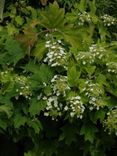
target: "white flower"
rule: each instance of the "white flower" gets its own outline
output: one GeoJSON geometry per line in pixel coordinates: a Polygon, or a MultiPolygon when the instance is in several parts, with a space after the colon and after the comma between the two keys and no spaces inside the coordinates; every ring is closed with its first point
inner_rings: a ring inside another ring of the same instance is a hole
{"type": "Polygon", "coordinates": [[[91,100],[93,101],[96,101],[96,98],[94,97],[93,96],[91,100]]]}
{"type": "Polygon", "coordinates": [[[69,109],[68,106],[65,106],[64,109],[66,111],[69,109]]]}
{"type": "Polygon", "coordinates": [[[44,116],[49,116],[49,113],[48,112],[44,112],[44,116]]]}
{"type": "Polygon", "coordinates": [[[72,117],[74,117],[75,113],[71,112],[70,115],[72,117]]]}
{"type": "Polygon", "coordinates": [[[84,65],[87,63],[84,61],[81,63],[84,65]]]}

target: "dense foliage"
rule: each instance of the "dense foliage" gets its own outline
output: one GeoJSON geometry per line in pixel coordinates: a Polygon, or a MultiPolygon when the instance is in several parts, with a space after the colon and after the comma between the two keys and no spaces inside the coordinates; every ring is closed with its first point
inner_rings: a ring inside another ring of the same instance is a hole
{"type": "Polygon", "coordinates": [[[5,1],[0,1],[0,17],[1,21],[0,30],[0,136],[1,140],[0,155],[5,156],[11,155],[18,156],[78,156],[102,156],[117,155],[117,151],[116,147],[117,141],[117,51],[117,43],[116,38],[117,24],[116,11],[115,7],[116,1],[101,0],[100,4],[98,0],[82,0],[74,1],[68,0],[60,1],[62,0],[54,1],[45,0],[35,1],[27,0],[13,1],[7,0],[5,1]],[[110,2],[113,12],[106,7],[110,2]]]}

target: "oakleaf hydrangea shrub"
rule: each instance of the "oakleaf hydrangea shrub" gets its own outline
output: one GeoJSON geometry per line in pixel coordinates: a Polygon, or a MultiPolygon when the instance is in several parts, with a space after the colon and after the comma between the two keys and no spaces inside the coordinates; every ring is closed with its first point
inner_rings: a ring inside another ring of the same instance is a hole
{"type": "Polygon", "coordinates": [[[113,20],[109,18],[99,17],[96,13],[94,0],[90,2],[90,10],[87,11],[87,7],[84,0],[81,0],[79,4],[70,12],[66,14],[64,9],[58,6],[57,2],[51,3],[41,11],[28,6],[28,9],[24,10],[18,10],[27,14],[30,13],[30,17],[21,14],[21,18],[26,18],[24,23],[22,23],[20,18],[17,22],[13,22],[15,17],[13,15],[11,22],[5,23],[0,29],[0,114],[0,134],[3,134],[7,136],[17,145],[22,143],[23,149],[22,151],[24,156],[59,156],[59,155],[63,156],[67,155],[96,156],[100,155],[105,156],[114,149],[116,154],[117,117],[117,53],[116,55],[117,45],[116,41],[111,40],[111,36],[106,26],[112,27],[107,23],[115,24],[116,19],[113,20]],[[20,28],[16,23],[21,22],[20,28]]]}

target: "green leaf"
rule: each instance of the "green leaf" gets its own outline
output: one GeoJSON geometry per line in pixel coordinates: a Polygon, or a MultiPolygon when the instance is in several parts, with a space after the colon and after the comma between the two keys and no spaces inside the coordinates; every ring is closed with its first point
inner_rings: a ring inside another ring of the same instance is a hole
{"type": "Polygon", "coordinates": [[[59,141],[65,140],[65,143],[69,145],[73,142],[77,141],[76,140],[76,138],[77,128],[75,126],[71,125],[66,125],[61,128],[62,132],[62,133],[59,138],[59,141]]]}
{"type": "Polygon", "coordinates": [[[57,155],[57,151],[58,143],[55,139],[50,140],[52,139],[46,139],[42,141],[41,140],[40,145],[37,150],[37,155],[35,156],[52,156],[57,155]]]}
{"type": "Polygon", "coordinates": [[[18,25],[22,25],[24,21],[22,17],[21,16],[17,16],[16,15],[15,20],[18,25]]]}
{"type": "Polygon", "coordinates": [[[37,156],[37,153],[34,151],[28,151],[28,153],[24,153],[24,156],[37,156]]]}
{"type": "Polygon", "coordinates": [[[59,29],[63,28],[64,24],[64,9],[59,8],[59,6],[56,1],[52,4],[50,2],[49,7],[48,9],[47,7],[47,10],[41,12],[40,16],[41,16],[40,24],[46,28],[49,29],[59,29]]]}
{"type": "Polygon", "coordinates": [[[1,129],[6,130],[7,126],[8,126],[6,121],[3,121],[1,118],[0,120],[0,128],[3,128],[1,129]]]}
{"type": "Polygon", "coordinates": [[[20,31],[15,27],[16,26],[11,23],[10,22],[7,26],[8,35],[13,35],[18,33],[20,31]]]}
{"type": "Polygon", "coordinates": [[[68,81],[71,86],[77,86],[80,75],[80,72],[77,71],[76,66],[73,66],[69,68],[68,71],[67,76],[68,74],[68,81]]]}
{"type": "Polygon", "coordinates": [[[42,128],[41,122],[37,119],[35,118],[36,119],[29,120],[27,123],[29,126],[30,127],[34,129],[35,133],[35,134],[39,134],[39,133],[42,128]]]}
{"type": "Polygon", "coordinates": [[[53,72],[49,66],[44,64],[38,65],[40,64],[36,64],[34,61],[30,61],[24,68],[26,71],[31,72],[33,73],[31,77],[32,84],[35,80],[35,84],[36,82],[36,81],[40,83],[44,83],[42,82],[48,83],[53,77],[53,72]]]}
{"type": "Polygon", "coordinates": [[[84,89],[86,85],[85,82],[86,82],[85,79],[79,79],[79,86],[80,92],[83,92],[83,87],[84,89]]]}
{"type": "Polygon", "coordinates": [[[96,111],[95,116],[96,119],[100,119],[100,120],[102,123],[105,117],[106,112],[105,111],[100,109],[99,111],[96,111]]]}
{"type": "Polygon", "coordinates": [[[106,83],[106,78],[103,74],[99,74],[97,77],[97,79],[96,79],[99,84],[102,85],[106,85],[107,81],[106,83]]]}
{"type": "Polygon", "coordinates": [[[40,68],[39,64],[35,63],[35,61],[31,61],[33,60],[29,61],[28,65],[27,63],[25,67],[21,67],[24,68],[27,72],[31,72],[35,74],[40,70],[40,68]]]}
{"type": "Polygon", "coordinates": [[[113,85],[109,84],[108,85],[106,89],[106,91],[116,97],[117,97],[117,88],[114,88],[113,85]]]}
{"type": "Polygon", "coordinates": [[[49,85],[45,87],[44,90],[43,90],[46,95],[50,95],[52,91],[51,85],[50,87],[49,85]]]}
{"type": "Polygon", "coordinates": [[[106,38],[106,37],[108,34],[105,28],[102,23],[99,23],[99,27],[98,25],[99,30],[100,38],[102,42],[105,42],[106,38]]]}
{"type": "Polygon", "coordinates": [[[29,151],[28,153],[24,153],[24,156],[33,156],[35,155],[31,155],[33,154],[29,151]]]}
{"type": "Polygon", "coordinates": [[[98,130],[97,129],[94,125],[88,124],[85,123],[82,127],[80,131],[80,134],[83,135],[84,135],[85,141],[90,141],[92,144],[95,138],[95,134],[98,130]]]}
{"type": "Polygon", "coordinates": [[[6,114],[9,119],[11,117],[13,112],[12,111],[12,105],[8,104],[3,104],[5,105],[0,105],[0,114],[6,114]]]}
{"type": "Polygon", "coordinates": [[[96,7],[95,0],[91,1],[89,1],[89,3],[91,11],[90,12],[92,16],[95,15],[96,11],[96,7]]]}
{"type": "Polygon", "coordinates": [[[70,45],[72,46],[72,50],[73,48],[76,53],[78,48],[79,49],[81,47],[82,37],[78,30],[76,29],[72,29],[70,26],[69,28],[65,28],[63,32],[63,35],[66,42],[70,43],[70,45]]]}
{"type": "Polygon", "coordinates": [[[90,113],[90,117],[91,121],[95,124],[97,123],[97,120],[100,120],[102,123],[104,119],[106,114],[106,111],[102,109],[99,109],[98,111],[90,113]]]}
{"type": "Polygon", "coordinates": [[[86,10],[87,2],[87,0],[80,0],[79,4],[78,5],[79,10],[82,12],[86,10]]]}
{"type": "Polygon", "coordinates": [[[95,72],[96,66],[88,66],[84,68],[86,69],[86,70],[89,75],[91,75],[95,72]]]}
{"type": "Polygon", "coordinates": [[[41,110],[42,112],[45,108],[46,104],[45,102],[41,100],[39,101],[36,99],[32,99],[30,103],[29,112],[31,116],[39,115],[41,110]]]}
{"type": "Polygon", "coordinates": [[[47,83],[53,78],[53,73],[49,66],[44,64],[43,64],[39,67],[39,71],[38,69],[37,73],[36,73],[31,77],[34,79],[42,83],[44,82],[47,83]]]}
{"type": "Polygon", "coordinates": [[[39,61],[41,61],[42,60],[44,56],[46,51],[44,50],[46,50],[45,45],[45,41],[39,41],[36,45],[36,46],[33,51],[32,53],[34,53],[31,55],[35,56],[35,58],[39,61]]]}
{"type": "Polygon", "coordinates": [[[97,8],[96,9],[96,4],[95,0],[91,1],[89,1],[90,9],[90,13],[92,20],[94,24],[97,24],[99,18],[100,17],[96,16],[96,12],[97,8]]]}
{"type": "Polygon", "coordinates": [[[6,53],[6,57],[5,58],[7,62],[12,63],[12,61],[15,65],[22,57],[23,59],[24,55],[23,51],[19,42],[15,40],[10,37],[9,36],[4,45],[5,49],[7,52],[6,53]]]}
{"type": "Polygon", "coordinates": [[[19,127],[24,126],[27,121],[28,120],[26,116],[24,116],[20,113],[16,113],[13,119],[14,121],[14,127],[17,128],[21,128],[19,127]]]}

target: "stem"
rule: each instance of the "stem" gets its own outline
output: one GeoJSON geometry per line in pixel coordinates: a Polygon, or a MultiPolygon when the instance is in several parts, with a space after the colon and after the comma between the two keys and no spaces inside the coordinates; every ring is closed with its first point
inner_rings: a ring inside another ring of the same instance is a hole
{"type": "Polygon", "coordinates": [[[0,0],[0,22],[4,21],[3,20],[3,14],[5,2],[5,0],[0,0]]]}

